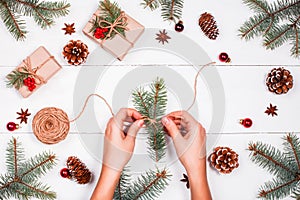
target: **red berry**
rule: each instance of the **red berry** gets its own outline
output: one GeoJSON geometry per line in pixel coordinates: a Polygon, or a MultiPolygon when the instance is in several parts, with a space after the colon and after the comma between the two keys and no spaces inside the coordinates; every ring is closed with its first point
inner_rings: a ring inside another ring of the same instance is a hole
{"type": "Polygon", "coordinates": [[[180,21],[176,24],[175,25],[175,30],[178,32],[182,32],[184,30],[184,26],[182,21],[180,21]]]}
{"type": "Polygon", "coordinates": [[[31,81],[34,85],[35,83],[35,79],[33,78],[31,78],[31,81]]]}
{"type": "Polygon", "coordinates": [[[108,32],[108,28],[104,28],[103,27],[102,32],[108,32]]]}

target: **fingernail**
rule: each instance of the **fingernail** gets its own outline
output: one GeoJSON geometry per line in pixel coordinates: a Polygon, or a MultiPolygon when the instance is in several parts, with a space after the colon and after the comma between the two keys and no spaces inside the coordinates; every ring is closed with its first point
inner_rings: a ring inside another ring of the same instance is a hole
{"type": "Polygon", "coordinates": [[[139,120],[138,125],[140,127],[142,127],[144,124],[144,120],[139,120]]]}
{"type": "Polygon", "coordinates": [[[165,117],[162,119],[162,123],[165,125],[168,125],[170,121],[169,120],[167,117],[165,117]]]}

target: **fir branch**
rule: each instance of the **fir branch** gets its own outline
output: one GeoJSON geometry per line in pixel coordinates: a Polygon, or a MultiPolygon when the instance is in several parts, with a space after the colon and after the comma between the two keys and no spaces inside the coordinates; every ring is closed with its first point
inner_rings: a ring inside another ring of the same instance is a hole
{"type": "Polygon", "coordinates": [[[287,176],[295,174],[295,173],[296,172],[284,164],[288,164],[283,161],[284,155],[278,150],[271,146],[262,144],[261,142],[258,142],[254,144],[250,143],[248,148],[252,153],[252,155],[251,160],[263,167],[267,167],[269,172],[273,173],[274,175],[281,174],[285,172],[287,173],[287,176]]]}
{"type": "Polygon", "coordinates": [[[161,123],[161,117],[165,114],[167,101],[167,91],[163,79],[158,79],[152,83],[150,87],[150,91],[145,91],[142,87],[133,92],[133,102],[136,109],[143,115],[146,126],[146,130],[148,134],[148,149],[149,155],[156,163],[160,160],[165,156],[166,146],[165,133],[163,127],[161,123]]]}
{"type": "Polygon", "coordinates": [[[291,49],[291,55],[295,57],[299,57],[299,38],[298,33],[300,28],[300,24],[298,23],[300,15],[300,0],[278,0],[272,4],[268,4],[266,0],[244,0],[243,2],[252,10],[258,14],[251,17],[241,26],[239,30],[241,38],[248,40],[254,38],[254,36],[262,36],[264,39],[264,46],[268,49],[274,49],[289,41],[291,41],[293,45],[291,49]]]}
{"type": "Polygon", "coordinates": [[[41,199],[50,199],[48,200],[56,199],[56,194],[54,192],[48,191],[49,189],[50,188],[38,182],[34,181],[31,184],[31,185],[22,181],[18,183],[22,185],[26,188],[24,188],[24,193],[31,197],[33,197],[41,199]]]}
{"type": "Polygon", "coordinates": [[[0,175],[0,199],[8,199],[12,197],[22,200],[27,200],[32,197],[35,197],[41,199],[47,199],[51,200],[56,198],[56,193],[49,191],[49,187],[41,183],[37,182],[37,178],[46,173],[46,171],[52,168],[56,163],[54,162],[55,156],[49,153],[43,153],[36,156],[25,162],[24,155],[24,150],[20,146],[21,144],[17,142],[16,138],[13,138],[8,145],[6,156],[6,163],[8,172],[4,175],[0,175]]]}
{"type": "Polygon", "coordinates": [[[279,199],[283,196],[286,196],[290,194],[290,187],[295,187],[300,178],[298,177],[289,181],[275,180],[271,181],[273,182],[264,183],[266,184],[262,187],[261,188],[259,192],[259,196],[268,199],[279,199]]]}
{"type": "Polygon", "coordinates": [[[14,13],[8,5],[6,1],[4,0],[0,0],[0,16],[4,23],[7,28],[12,35],[18,40],[24,40],[26,36],[27,31],[25,29],[25,22],[24,20],[20,20],[20,16],[15,14],[14,13]]]}
{"type": "Polygon", "coordinates": [[[126,168],[124,168],[121,175],[119,180],[118,185],[117,185],[115,190],[113,199],[118,200],[126,200],[126,193],[129,188],[130,190],[130,181],[131,177],[129,173],[128,174],[129,170],[126,168]]]}
{"type": "Polygon", "coordinates": [[[144,1],[140,4],[145,7],[144,8],[144,9],[148,7],[152,10],[154,10],[158,8],[160,4],[160,0],[142,0],[144,1]]]}
{"type": "Polygon", "coordinates": [[[256,163],[263,168],[265,168],[271,173],[275,176],[272,181],[266,182],[260,189],[259,193],[259,197],[266,199],[281,199],[291,194],[296,198],[300,194],[300,190],[299,186],[300,182],[300,167],[299,163],[300,153],[300,141],[298,137],[294,134],[287,134],[287,136],[283,138],[285,143],[283,143],[285,152],[283,153],[271,146],[260,142],[250,143],[248,148],[251,152],[250,155],[252,161],[256,163]]]}
{"type": "Polygon", "coordinates": [[[161,7],[162,14],[161,14],[164,20],[171,20],[173,21],[177,19],[180,19],[182,15],[183,1],[184,0],[163,0],[161,3],[161,7]]]}
{"type": "Polygon", "coordinates": [[[126,199],[135,200],[139,199],[142,200],[152,200],[156,197],[165,189],[168,184],[169,178],[171,176],[165,169],[161,171],[157,170],[156,171],[150,170],[144,175],[141,175],[137,180],[132,183],[132,187],[131,188],[126,194],[126,199]]]}
{"type": "Polygon", "coordinates": [[[8,29],[14,37],[18,40],[24,39],[27,32],[25,30],[25,23],[23,20],[19,20],[20,15],[33,17],[34,21],[42,28],[46,28],[52,26],[54,23],[54,18],[56,18],[67,15],[70,11],[68,9],[71,5],[63,1],[57,2],[51,2],[35,0],[13,0],[15,1],[7,0],[0,0],[0,11],[1,17],[8,29]],[[15,15],[16,12],[19,15],[15,15]]]}
{"type": "Polygon", "coordinates": [[[300,153],[300,148],[299,150],[300,143],[299,139],[293,134],[287,134],[287,136],[283,138],[285,139],[283,140],[287,141],[283,143],[287,157],[289,158],[290,162],[293,162],[298,168],[300,174],[300,159],[299,161],[300,153]]]}
{"type": "Polygon", "coordinates": [[[30,177],[34,179],[36,179],[43,175],[54,166],[56,156],[53,154],[49,152],[48,152],[46,153],[45,153],[37,155],[29,160],[28,162],[23,164],[22,169],[22,173],[18,176],[22,179],[27,177],[26,176],[30,174],[30,177]]]}
{"type": "Polygon", "coordinates": [[[12,87],[16,87],[16,89],[20,89],[23,85],[23,83],[24,79],[25,79],[30,76],[30,74],[24,66],[22,69],[22,71],[15,70],[11,72],[11,73],[7,75],[7,79],[6,84],[7,82],[7,87],[11,88],[12,87]]]}

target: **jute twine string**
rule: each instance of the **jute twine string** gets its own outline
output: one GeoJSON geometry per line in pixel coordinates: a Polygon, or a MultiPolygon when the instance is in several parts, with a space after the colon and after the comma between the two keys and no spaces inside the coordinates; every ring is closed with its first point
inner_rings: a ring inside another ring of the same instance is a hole
{"type": "MultiPolygon", "coordinates": [[[[70,127],[70,123],[76,121],[81,117],[85,110],[90,98],[94,96],[100,98],[105,103],[113,117],[114,115],[112,108],[106,100],[105,98],[97,94],[90,94],[86,99],[82,108],[79,114],[73,119],[69,121],[68,115],[62,110],[58,108],[52,107],[45,108],[39,111],[34,117],[32,124],[32,128],[34,133],[38,139],[42,142],[46,144],[55,144],[65,139],[69,132],[70,127]]],[[[188,112],[192,108],[195,103],[197,95],[197,80],[199,75],[203,69],[215,63],[213,62],[205,65],[201,67],[197,74],[195,78],[194,87],[194,95],[192,103],[187,110],[188,112]]],[[[149,121],[151,125],[153,125],[156,129],[156,124],[162,122],[157,122],[156,119],[152,119],[143,115],[142,119],[149,121]]]]}

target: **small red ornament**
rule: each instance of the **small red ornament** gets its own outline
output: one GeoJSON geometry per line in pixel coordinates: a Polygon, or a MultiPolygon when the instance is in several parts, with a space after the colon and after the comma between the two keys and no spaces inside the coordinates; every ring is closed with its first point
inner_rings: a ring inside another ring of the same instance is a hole
{"type": "Polygon", "coordinates": [[[182,21],[180,21],[176,24],[175,25],[175,31],[180,32],[182,32],[184,30],[184,26],[182,21]]]}
{"type": "Polygon", "coordinates": [[[61,168],[60,174],[62,178],[71,178],[71,175],[68,169],[67,168],[63,168],[62,170],[61,168]]]}
{"type": "Polygon", "coordinates": [[[223,52],[219,55],[219,59],[221,62],[230,63],[231,61],[231,60],[228,55],[227,53],[223,52]]]}
{"type": "Polygon", "coordinates": [[[244,126],[246,128],[250,128],[251,127],[253,123],[251,119],[249,118],[244,118],[246,119],[241,119],[240,122],[240,124],[244,126]]]}
{"type": "Polygon", "coordinates": [[[9,131],[13,131],[19,128],[19,125],[13,122],[9,122],[6,127],[7,127],[8,132],[9,131]]]}

